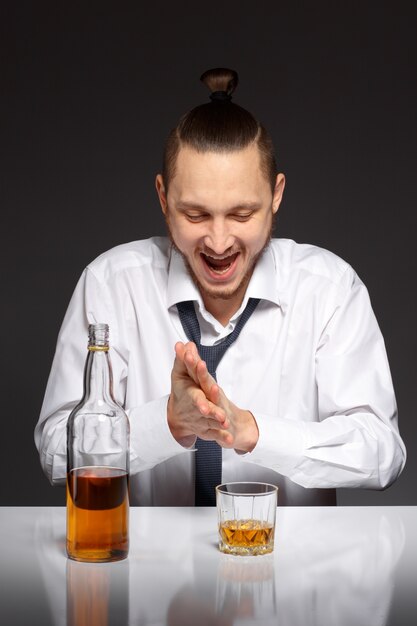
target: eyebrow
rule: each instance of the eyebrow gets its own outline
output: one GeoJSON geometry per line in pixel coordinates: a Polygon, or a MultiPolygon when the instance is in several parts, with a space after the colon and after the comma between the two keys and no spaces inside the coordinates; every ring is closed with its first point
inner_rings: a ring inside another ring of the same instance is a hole
{"type": "MultiPolygon", "coordinates": [[[[185,201],[180,201],[177,205],[177,209],[181,211],[182,210],[191,209],[203,211],[207,211],[211,209],[203,205],[196,203],[185,201]]],[[[252,211],[260,209],[260,204],[255,202],[244,202],[232,207],[228,208],[228,211],[246,210],[250,210],[252,211]]]]}

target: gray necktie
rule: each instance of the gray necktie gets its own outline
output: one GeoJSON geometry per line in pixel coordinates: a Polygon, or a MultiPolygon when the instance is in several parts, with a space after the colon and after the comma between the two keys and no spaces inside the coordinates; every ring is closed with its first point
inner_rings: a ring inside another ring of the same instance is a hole
{"type": "MultiPolygon", "coordinates": [[[[201,333],[193,301],[178,302],[177,307],[183,328],[189,340],[195,343],[200,356],[206,363],[209,372],[216,380],[216,370],[219,363],[227,349],[238,337],[243,327],[259,303],[259,299],[250,298],[241,316],[232,333],[216,345],[212,346],[205,346],[200,343],[201,333]]],[[[215,506],[215,487],[221,483],[222,457],[221,447],[214,441],[207,441],[197,438],[196,444],[195,475],[195,506],[215,506]]]]}

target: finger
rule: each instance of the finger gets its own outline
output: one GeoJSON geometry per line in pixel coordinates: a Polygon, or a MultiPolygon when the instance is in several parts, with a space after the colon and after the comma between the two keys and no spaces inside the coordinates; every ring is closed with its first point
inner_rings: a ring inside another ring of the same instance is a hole
{"type": "Polygon", "coordinates": [[[200,389],[194,389],[190,391],[193,401],[194,407],[199,411],[202,416],[206,418],[210,418],[221,424],[223,428],[229,428],[230,424],[224,409],[214,404],[207,399],[204,394],[200,389]]]}
{"type": "Polygon", "coordinates": [[[216,421],[221,427],[225,429],[229,428],[230,423],[226,415],[224,410],[208,401],[199,401],[195,406],[200,413],[202,417],[211,419],[216,421]]]}
{"type": "Polygon", "coordinates": [[[218,432],[218,436],[216,440],[218,444],[222,447],[227,448],[232,448],[234,445],[234,438],[231,432],[226,430],[221,430],[219,431],[218,432]]]}
{"type": "Polygon", "coordinates": [[[190,342],[185,346],[184,355],[184,364],[186,368],[189,375],[196,384],[199,384],[198,379],[196,372],[196,366],[201,360],[194,343],[190,342]]]}
{"type": "Polygon", "coordinates": [[[203,391],[198,387],[193,387],[188,389],[186,393],[188,393],[190,398],[193,405],[203,416],[212,418],[219,422],[224,423],[226,419],[226,414],[224,409],[214,404],[207,399],[203,391]]]}
{"type": "Polygon", "coordinates": [[[234,439],[233,435],[229,431],[223,430],[219,430],[214,428],[206,431],[198,435],[202,439],[209,441],[215,440],[221,447],[228,448],[233,448],[234,439]]]}
{"type": "Polygon", "coordinates": [[[198,385],[199,385],[198,379],[195,372],[196,365],[201,360],[197,350],[196,345],[192,342],[188,342],[185,344],[178,342],[175,346],[176,356],[182,363],[182,368],[177,364],[176,372],[183,375],[186,374],[198,385]]]}
{"type": "Polygon", "coordinates": [[[222,391],[218,384],[214,381],[214,383],[212,384],[208,393],[206,393],[207,398],[214,404],[218,405],[221,403],[221,399],[222,391]]]}
{"type": "Polygon", "coordinates": [[[181,377],[188,376],[199,386],[199,383],[194,371],[196,361],[194,354],[199,358],[194,342],[189,342],[185,344],[181,342],[177,342],[175,345],[175,352],[176,356],[173,367],[173,373],[181,377]]]}
{"type": "Polygon", "coordinates": [[[184,363],[184,354],[186,349],[185,345],[181,342],[177,342],[175,345],[175,353],[176,355],[174,360],[173,369],[173,373],[182,376],[188,374],[187,368],[184,363]]]}
{"type": "Polygon", "coordinates": [[[185,352],[189,351],[190,352],[198,357],[198,352],[196,347],[194,343],[192,342],[187,342],[185,343],[181,342],[177,342],[175,345],[175,349],[176,353],[179,358],[183,359],[184,357],[185,352]]]}
{"type": "Polygon", "coordinates": [[[225,429],[222,424],[221,424],[217,421],[214,419],[207,417],[201,417],[199,421],[199,431],[203,433],[208,432],[212,430],[219,432],[220,430],[225,431],[225,429]]]}
{"type": "Polygon", "coordinates": [[[211,391],[213,386],[216,382],[212,375],[208,371],[206,361],[200,360],[196,365],[195,369],[198,383],[207,397],[215,404],[218,403],[212,398],[211,391]]]}
{"type": "Polygon", "coordinates": [[[209,397],[210,392],[215,380],[208,371],[205,361],[201,359],[196,346],[193,342],[190,342],[185,345],[184,356],[184,362],[190,376],[194,381],[195,383],[199,385],[207,397],[209,397]]]}

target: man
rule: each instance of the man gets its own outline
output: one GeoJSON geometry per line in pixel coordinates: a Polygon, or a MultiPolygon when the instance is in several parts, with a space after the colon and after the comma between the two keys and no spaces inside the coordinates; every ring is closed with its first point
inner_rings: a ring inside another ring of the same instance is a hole
{"type": "Polygon", "coordinates": [[[131,502],[144,505],[214,504],[214,485],[219,481],[253,480],[278,484],[280,504],[335,504],[335,487],[385,488],[395,480],[405,464],[405,449],[398,432],[396,406],[384,345],[365,287],[350,266],[330,252],[284,240],[270,240],[274,219],[280,205],[285,185],[284,174],[277,174],[271,142],[264,128],[248,112],[229,101],[238,77],[232,70],[217,69],[206,72],[201,79],[211,90],[211,102],[197,107],[184,116],[167,141],[162,174],[157,176],[156,187],[170,237],[134,242],[109,250],[87,267],[78,284],[65,317],[35,437],[44,470],[54,484],[64,481],[66,473],[66,419],[82,393],[82,374],[88,323],[108,322],[110,326],[115,393],[126,409],[131,423],[131,502]]]}

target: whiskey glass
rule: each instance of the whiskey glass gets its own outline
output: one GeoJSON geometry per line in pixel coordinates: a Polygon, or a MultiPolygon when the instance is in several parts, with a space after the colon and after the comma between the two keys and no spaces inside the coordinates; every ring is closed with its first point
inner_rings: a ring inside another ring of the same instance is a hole
{"type": "Polygon", "coordinates": [[[261,555],[271,553],[274,548],[274,543],[278,488],[271,484],[255,482],[235,482],[222,484],[216,487],[216,500],[218,519],[219,541],[219,548],[222,553],[242,556],[261,555]]]}

